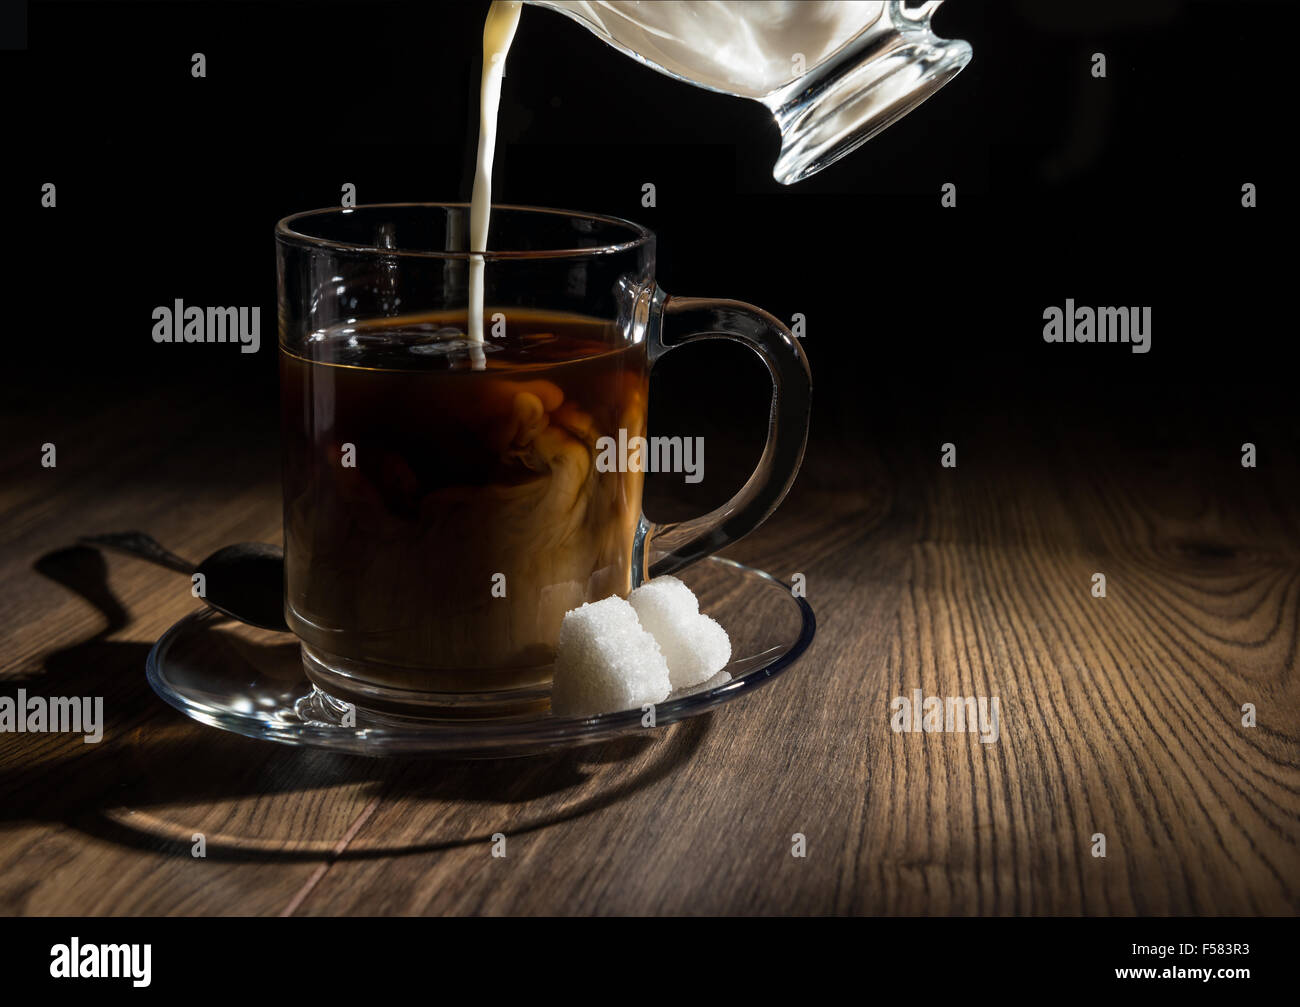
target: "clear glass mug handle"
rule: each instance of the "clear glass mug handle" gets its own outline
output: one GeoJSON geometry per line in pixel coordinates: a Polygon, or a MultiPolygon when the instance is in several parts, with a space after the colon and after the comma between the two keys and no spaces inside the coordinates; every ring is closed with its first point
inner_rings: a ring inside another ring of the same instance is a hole
{"type": "Polygon", "coordinates": [[[641,515],[635,544],[634,567],[637,577],[667,575],[711,554],[754,530],[775,510],[791,486],[801,464],[809,430],[811,389],[811,373],[805,356],[792,332],[767,312],[743,302],[725,299],[672,297],[657,287],[651,300],[646,338],[651,369],[662,355],[693,342],[709,339],[724,339],[745,345],[760,357],[772,380],[772,396],[765,447],[753,474],[730,500],[707,514],[682,522],[658,524],[641,515]]]}

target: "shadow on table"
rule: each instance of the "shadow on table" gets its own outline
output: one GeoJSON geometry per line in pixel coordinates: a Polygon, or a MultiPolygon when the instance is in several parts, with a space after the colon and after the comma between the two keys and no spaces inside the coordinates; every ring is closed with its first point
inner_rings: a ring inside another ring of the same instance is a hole
{"type": "Polygon", "coordinates": [[[488,843],[498,830],[514,837],[578,818],[628,799],[665,777],[698,749],[710,726],[711,714],[697,717],[649,737],[634,736],[527,758],[460,760],[421,758],[380,759],[258,742],[194,723],[165,707],[148,686],[143,671],[150,646],[105,639],[130,623],[127,612],[108,587],[106,564],[97,550],[78,546],[45,555],[34,569],[85,598],[103,614],[106,625],[90,639],[46,654],[41,675],[0,683],[0,695],[16,699],[19,688],[44,697],[104,697],[104,741],[87,745],[79,734],[9,735],[0,758],[0,821],[56,820],[102,839],[130,847],[191,858],[195,832],[206,836],[207,859],[277,862],[372,859],[488,843]],[[387,808],[413,801],[399,834],[369,837],[365,829],[342,851],[339,838],[381,799],[387,808]],[[302,840],[314,827],[328,839],[302,840]],[[279,798],[298,800],[289,810],[279,798]],[[439,815],[420,814],[435,805],[439,815]],[[439,835],[427,835],[433,822],[439,835]]]}

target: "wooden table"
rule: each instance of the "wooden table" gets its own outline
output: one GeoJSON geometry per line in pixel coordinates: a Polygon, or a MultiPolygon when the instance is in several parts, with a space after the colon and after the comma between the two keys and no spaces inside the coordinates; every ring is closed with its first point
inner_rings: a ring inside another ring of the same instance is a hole
{"type": "Polygon", "coordinates": [[[748,699],[646,737],[536,759],[477,762],[367,759],[279,747],[196,725],[161,703],[144,682],[148,646],[194,603],[184,579],[124,557],[73,548],[77,534],[139,528],[195,559],[233,541],[279,538],[276,444],[179,396],[152,395],[107,408],[16,408],[5,439],[0,591],[5,613],[1,694],[104,695],[108,725],[100,746],[62,735],[0,734],[0,911],[12,914],[852,913],[1289,914],[1300,908],[1300,761],[1298,757],[1300,557],[1292,468],[1243,472],[1235,457],[1148,450],[1140,437],[1118,452],[1096,441],[989,419],[964,435],[957,469],[941,469],[937,439],[857,438],[853,430],[817,431],[798,487],[766,528],[729,552],[784,576],[804,571],[820,633],[798,666],[748,699]],[[920,688],[926,696],[999,696],[1000,738],[988,745],[972,734],[893,732],[890,701],[920,688]],[[40,468],[41,443],[57,443],[57,468],[40,468]],[[489,855],[494,832],[509,835],[507,858],[489,855]],[[1242,727],[1242,704],[1255,704],[1258,726],[1242,727]],[[190,855],[195,833],[206,835],[207,858],[190,855]],[[806,836],[806,857],[791,856],[793,834],[806,836]],[[1095,572],[1106,574],[1106,597],[1092,596],[1095,572]],[[1097,832],[1106,835],[1106,857],[1092,856],[1097,832]]]}

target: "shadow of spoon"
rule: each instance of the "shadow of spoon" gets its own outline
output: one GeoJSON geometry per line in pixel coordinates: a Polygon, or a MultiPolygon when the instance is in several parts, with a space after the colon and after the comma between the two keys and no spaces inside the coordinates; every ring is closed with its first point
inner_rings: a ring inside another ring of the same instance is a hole
{"type": "Polygon", "coordinates": [[[242,543],[225,547],[213,553],[196,566],[171,552],[146,533],[136,531],[78,537],[81,544],[115,550],[191,576],[201,575],[203,588],[202,600],[211,607],[239,621],[268,630],[289,632],[283,613],[284,600],[283,591],[284,564],[282,547],[263,543],[242,543]]]}

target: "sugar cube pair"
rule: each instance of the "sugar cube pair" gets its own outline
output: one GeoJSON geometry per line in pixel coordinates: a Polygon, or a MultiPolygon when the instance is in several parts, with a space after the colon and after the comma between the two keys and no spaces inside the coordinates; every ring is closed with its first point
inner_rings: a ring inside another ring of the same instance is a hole
{"type": "Polygon", "coordinates": [[[715,620],[699,612],[697,598],[682,581],[668,575],[649,581],[632,592],[626,600],[615,596],[586,604],[565,614],[558,638],[552,698],[552,712],[562,716],[585,716],[640,707],[665,701],[672,692],[705,683],[729,662],[732,648],[727,633],[715,620]]]}

